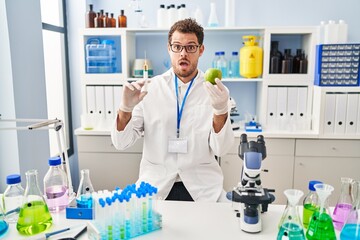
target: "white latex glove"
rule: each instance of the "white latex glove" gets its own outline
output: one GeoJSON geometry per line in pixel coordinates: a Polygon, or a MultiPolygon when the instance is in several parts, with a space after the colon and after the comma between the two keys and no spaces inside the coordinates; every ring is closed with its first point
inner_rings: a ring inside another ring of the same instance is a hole
{"type": "Polygon", "coordinates": [[[141,102],[146,95],[147,93],[147,85],[149,82],[149,80],[146,80],[142,79],[135,82],[131,82],[131,83],[127,82],[124,84],[123,89],[122,100],[119,109],[120,110],[124,112],[132,112],[134,107],[140,102],[141,102]]]}
{"type": "Polygon", "coordinates": [[[229,91],[226,86],[222,83],[220,79],[217,78],[215,79],[216,85],[214,85],[207,81],[204,82],[205,87],[210,97],[212,106],[214,110],[214,114],[217,115],[221,115],[227,113],[229,108],[228,106],[229,96],[229,91]]]}

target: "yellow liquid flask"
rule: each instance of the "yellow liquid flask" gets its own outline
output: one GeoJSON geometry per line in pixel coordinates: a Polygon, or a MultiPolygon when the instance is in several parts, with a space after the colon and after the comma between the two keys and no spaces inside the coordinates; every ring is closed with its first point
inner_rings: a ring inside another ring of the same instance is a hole
{"type": "Polygon", "coordinates": [[[278,233],[277,240],[287,239],[296,240],[305,240],[305,237],[302,224],[301,223],[301,219],[297,207],[299,200],[303,196],[303,192],[299,190],[295,189],[288,189],[283,192],[287,198],[287,205],[280,221],[279,225],[279,229],[278,233]]]}
{"type": "Polygon", "coordinates": [[[240,50],[240,74],[242,77],[249,78],[254,78],[258,77],[262,75],[263,55],[263,50],[262,48],[258,46],[258,41],[257,43],[258,37],[254,36],[243,36],[244,43],[245,47],[244,45],[240,50]]]}
{"type": "Polygon", "coordinates": [[[34,235],[44,231],[49,228],[52,224],[52,218],[47,205],[38,185],[37,174],[38,176],[37,170],[30,170],[25,173],[27,182],[26,188],[25,190],[23,203],[20,210],[19,216],[16,227],[19,233],[23,235],[34,235]]]}
{"type": "Polygon", "coordinates": [[[320,208],[315,210],[314,214],[312,216],[307,230],[306,235],[307,240],[336,240],[336,236],[332,218],[331,217],[328,207],[327,199],[328,199],[334,189],[331,185],[319,183],[314,185],[314,187],[318,196],[320,208]]]}

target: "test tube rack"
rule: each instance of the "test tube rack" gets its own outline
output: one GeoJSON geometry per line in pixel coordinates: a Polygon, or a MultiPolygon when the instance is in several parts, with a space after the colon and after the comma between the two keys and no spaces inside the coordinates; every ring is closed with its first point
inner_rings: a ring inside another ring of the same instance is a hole
{"type": "Polygon", "coordinates": [[[162,228],[162,215],[156,211],[155,200],[157,189],[149,184],[142,182],[137,189],[135,184],[129,185],[122,190],[118,188],[112,192],[105,190],[92,193],[94,214],[93,220],[88,222],[88,238],[91,240],[100,240],[107,239],[116,240],[129,239],[155,231],[162,228]]]}

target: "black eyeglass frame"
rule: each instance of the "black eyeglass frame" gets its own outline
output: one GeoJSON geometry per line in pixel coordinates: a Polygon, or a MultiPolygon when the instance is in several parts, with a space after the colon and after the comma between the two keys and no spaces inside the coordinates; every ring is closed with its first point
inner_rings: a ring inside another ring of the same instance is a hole
{"type": "Polygon", "coordinates": [[[196,44],[182,45],[174,43],[175,44],[169,44],[170,46],[171,51],[175,53],[179,53],[183,51],[184,48],[187,53],[193,53],[197,52],[197,51],[201,46],[201,44],[197,45],[196,44]],[[181,47],[180,50],[175,50],[174,51],[173,46],[179,46],[181,47]],[[195,47],[194,51],[189,51],[188,47],[195,47]]]}

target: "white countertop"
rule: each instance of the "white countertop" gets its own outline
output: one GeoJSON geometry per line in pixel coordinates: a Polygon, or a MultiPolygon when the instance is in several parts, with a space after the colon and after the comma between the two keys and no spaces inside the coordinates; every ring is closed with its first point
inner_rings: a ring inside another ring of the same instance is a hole
{"type": "MultiPolygon", "coordinates": [[[[231,240],[235,239],[250,240],[257,240],[276,239],[278,231],[278,224],[285,207],[284,205],[269,205],[268,212],[261,214],[262,223],[262,232],[254,234],[245,233],[240,229],[239,222],[231,203],[209,203],[189,202],[167,201],[161,201],[157,203],[157,208],[163,217],[163,225],[162,229],[134,238],[141,240],[170,240],[200,240],[204,239],[211,240],[231,240]]],[[[58,214],[53,214],[53,226],[46,232],[51,232],[68,227],[82,225],[88,221],[82,220],[65,219],[65,211],[58,214]]],[[[21,236],[17,232],[15,224],[11,224],[10,229],[3,239],[15,240],[26,239],[39,239],[40,234],[30,238],[21,236]]],[[[77,232],[68,232],[55,235],[48,239],[58,239],[62,237],[75,235],[77,232]]],[[[83,240],[88,239],[86,233],[77,239],[83,240]]],[[[299,211],[301,216],[301,207],[299,211]]]]}

